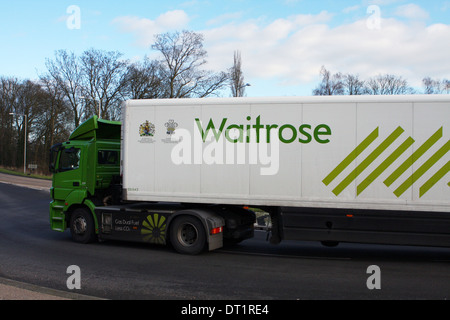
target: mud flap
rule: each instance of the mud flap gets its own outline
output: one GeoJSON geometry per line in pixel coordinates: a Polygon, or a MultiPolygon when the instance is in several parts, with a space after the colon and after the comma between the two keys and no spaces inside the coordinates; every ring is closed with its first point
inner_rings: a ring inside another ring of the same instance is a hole
{"type": "Polygon", "coordinates": [[[196,216],[201,219],[204,224],[207,236],[208,250],[211,251],[223,247],[223,231],[212,233],[212,230],[218,230],[220,227],[222,231],[225,224],[224,219],[216,214],[205,210],[191,210],[192,215],[196,216]]]}

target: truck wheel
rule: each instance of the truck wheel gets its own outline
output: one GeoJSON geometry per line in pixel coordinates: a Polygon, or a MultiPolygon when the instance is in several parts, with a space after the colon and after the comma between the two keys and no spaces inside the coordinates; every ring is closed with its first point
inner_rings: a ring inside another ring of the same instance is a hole
{"type": "Polygon", "coordinates": [[[201,253],[204,249],[206,244],[206,235],[203,224],[196,218],[192,216],[179,216],[171,225],[170,239],[172,245],[177,252],[184,254],[189,254],[193,255],[201,253]]]}
{"type": "Polygon", "coordinates": [[[90,243],[96,240],[94,221],[91,213],[87,210],[83,208],[77,208],[72,212],[70,220],[70,227],[72,238],[75,242],[81,243],[85,244],[90,243]]]}

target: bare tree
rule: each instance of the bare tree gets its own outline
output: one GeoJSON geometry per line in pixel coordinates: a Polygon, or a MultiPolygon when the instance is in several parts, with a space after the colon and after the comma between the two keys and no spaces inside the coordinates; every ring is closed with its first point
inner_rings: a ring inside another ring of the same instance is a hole
{"type": "Polygon", "coordinates": [[[15,119],[10,114],[17,108],[19,92],[20,92],[21,82],[16,78],[8,78],[2,77],[0,80],[0,150],[0,165],[7,166],[11,166],[16,165],[17,151],[16,145],[18,139],[13,124],[15,119]]]}
{"type": "Polygon", "coordinates": [[[429,77],[425,77],[422,81],[425,88],[424,93],[427,94],[442,94],[444,93],[449,94],[450,92],[450,80],[445,79],[443,80],[436,80],[429,77]]]}
{"type": "MultiPolygon", "coordinates": [[[[84,115],[84,109],[85,103],[83,99],[83,83],[81,66],[78,59],[74,53],[69,53],[65,50],[60,50],[55,52],[55,60],[47,59],[46,64],[49,74],[54,80],[59,89],[64,93],[64,97],[71,108],[73,113],[74,126],[78,127],[84,115]]],[[[44,74],[41,78],[46,76],[44,74]]]]}
{"type": "Polygon", "coordinates": [[[367,90],[366,85],[364,80],[359,80],[359,76],[355,75],[347,74],[343,77],[343,83],[345,94],[350,95],[362,95],[367,94],[367,90]]]}
{"type": "Polygon", "coordinates": [[[117,119],[120,114],[121,92],[124,83],[123,78],[125,75],[128,62],[120,59],[122,54],[116,51],[105,52],[101,50],[91,49],[84,52],[80,58],[84,83],[82,91],[85,101],[85,105],[87,109],[86,118],[96,113],[100,118],[111,119],[117,119]]]}
{"type": "Polygon", "coordinates": [[[44,145],[44,149],[48,149],[57,141],[61,141],[67,139],[71,128],[70,124],[73,120],[73,115],[68,104],[64,98],[64,93],[51,76],[47,75],[41,77],[40,84],[45,93],[43,98],[46,106],[39,118],[40,118],[36,126],[37,133],[44,145]]]}
{"type": "Polygon", "coordinates": [[[156,36],[155,42],[152,46],[153,49],[159,51],[163,57],[161,64],[164,70],[163,79],[166,91],[165,97],[171,98],[205,97],[215,93],[219,89],[223,87],[228,78],[225,72],[216,73],[202,69],[206,63],[207,52],[203,48],[203,35],[190,31],[185,31],[180,32],[160,34],[156,36]]]}
{"type": "MultiPolygon", "coordinates": [[[[95,114],[108,119],[117,118],[120,112],[121,92],[123,85],[123,80],[128,62],[120,59],[122,54],[114,51],[108,52],[94,49],[87,50],[79,57],[62,49],[56,52],[54,60],[47,59],[46,65],[49,74],[57,86],[64,94],[64,98],[70,107],[73,113],[74,127],[77,127],[82,121],[95,114]]],[[[47,75],[41,75],[41,79],[47,78],[47,75]]]]}
{"type": "Polygon", "coordinates": [[[415,92],[413,88],[409,86],[408,81],[402,78],[402,77],[389,74],[379,75],[368,80],[367,84],[368,94],[375,95],[393,95],[412,94],[415,92]]]}
{"type": "Polygon", "coordinates": [[[20,128],[17,144],[18,148],[18,156],[17,163],[21,162],[23,158],[24,143],[27,142],[26,149],[27,147],[27,164],[32,163],[36,164],[39,159],[46,158],[33,151],[33,148],[38,145],[34,143],[38,138],[36,130],[37,125],[38,125],[42,115],[47,107],[45,103],[45,92],[42,88],[39,83],[28,80],[26,80],[21,83],[21,89],[18,97],[18,101],[15,112],[16,116],[15,116],[17,128],[20,128]]]}
{"type": "MultiPolygon", "coordinates": [[[[28,141],[32,141],[36,139],[36,127],[39,123],[40,117],[47,106],[44,102],[43,97],[45,92],[39,84],[28,80],[20,80],[16,78],[2,78],[0,90],[0,113],[1,127],[0,134],[1,138],[0,149],[0,164],[10,166],[20,167],[24,165],[23,161],[24,159],[25,145],[28,152],[31,147],[28,141]]],[[[27,153],[27,159],[32,159],[30,154],[27,153]]]]}
{"type": "Polygon", "coordinates": [[[8,167],[23,167],[25,140],[27,154],[26,158],[27,164],[32,163],[38,165],[38,170],[43,173],[48,173],[48,150],[54,141],[62,141],[67,139],[72,128],[71,121],[72,112],[67,102],[64,98],[64,94],[51,76],[47,75],[45,79],[35,82],[28,80],[20,80],[16,78],[0,78],[0,165],[8,167]]]}
{"type": "Polygon", "coordinates": [[[151,60],[146,56],[142,62],[138,62],[128,65],[126,74],[123,79],[123,94],[125,98],[134,99],[154,99],[164,97],[164,90],[162,84],[162,71],[161,64],[157,61],[151,60]]]}
{"type": "Polygon", "coordinates": [[[235,51],[234,54],[234,60],[233,67],[230,68],[229,72],[231,92],[233,97],[243,97],[245,94],[245,89],[247,85],[244,84],[244,78],[242,68],[242,63],[241,54],[239,51],[235,51]]]}
{"type": "Polygon", "coordinates": [[[322,66],[320,73],[322,77],[321,83],[319,84],[317,88],[313,90],[313,95],[317,96],[340,95],[344,95],[344,84],[343,80],[344,76],[340,73],[337,73],[331,76],[331,72],[322,66]]]}
{"type": "Polygon", "coordinates": [[[41,111],[36,117],[32,125],[32,134],[30,137],[30,141],[28,153],[30,154],[29,161],[37,165],[37,171],[41,173],[48,174],[49,155],[48,151],[52,145],[58,142],[66,141],[70,135],[72,128],[73,115],[68,105],[64,99],[62,92],[61,93],[48,77],[43,82],[42,78],[39,83],[41,87],[40,102],[42,106],[41,111]]]}

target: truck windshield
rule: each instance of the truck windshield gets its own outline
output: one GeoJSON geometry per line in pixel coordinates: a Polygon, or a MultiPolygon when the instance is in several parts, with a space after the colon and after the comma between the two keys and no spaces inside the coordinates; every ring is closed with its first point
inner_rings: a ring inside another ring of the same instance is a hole
{"type": "Polygon", "coordinates": [[[62,171],[74,170],[79,168],[79,166],[81,150],[77,148],[73,148],[66,149],[61,152],[61,154],[59,164],[59,170],[62,171]]]}

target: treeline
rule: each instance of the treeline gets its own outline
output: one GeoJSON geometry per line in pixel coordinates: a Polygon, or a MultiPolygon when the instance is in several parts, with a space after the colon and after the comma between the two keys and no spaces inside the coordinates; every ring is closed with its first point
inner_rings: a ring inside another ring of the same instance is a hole
{"type": "Polygon", "coordinates": [[[207,52],[203,47],[203,35],[189,31],[159,34],[151,48],[159,53],[159,58],[152,60],[146,57],[141,61],[133,62],[123,59],[123,54],[117,51],[106,51],[94,49],[85,50],[80,56],[66,50],[58,50],[52,59],[46,59],[46,73],[39,75],[38,81],[22,80],[12,77],[0,77],[0,167],[23,167],[24,145],[26,140],[27,164],[36,164],[40,173],[47,173],[48,150],[54,143],[66,140],[74,128],[93,115],[97,115],[103,119],[120,120],[120,103],[128,99],[185,98],[197,97],[202,98],[217,94],[220,90],[229,83],[229,71],[213,72],[205,69],[207,52]]]}
{"type": "MultiPolygon", "coordinates": [[[[24,147],[26,142],[27,164],[37,165],[37,172],[48,174],[48,151],[53,144],[67,140],[73,129],[93,115],[97,115],[104,119],[120,120],[121,102],[130,99],[187,98],[202,98],[219,94],[224,87],[230,86],[232,96],[245,96],[245,87],[250,85],[244,83],[240,53],[235,51],[233,67],[225,71],[215,72],[205,69],[207,53],[203,46],[203,35],[190,31],[158,34],[151,48],[159,53],[159,57],[153,60],[147,57],[135,62],[123,59],[123,54],[117,51],[108,51],[93,49],[86,50],[80,55],[64,50],[56,51],[54,57],[46,60],[46,71],[38,76],[38,81],[24,80],[13,77],[0,77],[0,167],[21,168],[24,164],[24,147]]],[[[317,95],[398,94],[417,93],[405,79],[392,75],[382,75],[364,81],[355,75],[338,73],[333,74],[322,66],[321,74],[322,80],[312,94],[317,95]]],[[[424,94],[450,93],[450,80],[423,79],[424,94]]]]}
{"type": "Polygon", "coordinates": [[[409,85],[408,81],[400,76],[389,74],[380,75],[364,80],[357,75],[348,74],[344,74],[340,72],[333,74],[322,65],[320,73],[321,77],[321,81],[313,91],[313,95],[321,96],[334,95],[387,95],[424,94],[450,94],[450,80],[444,79],[443,80],[426,77],[422,80],[423,92],[421,92],[409,85]]]}

